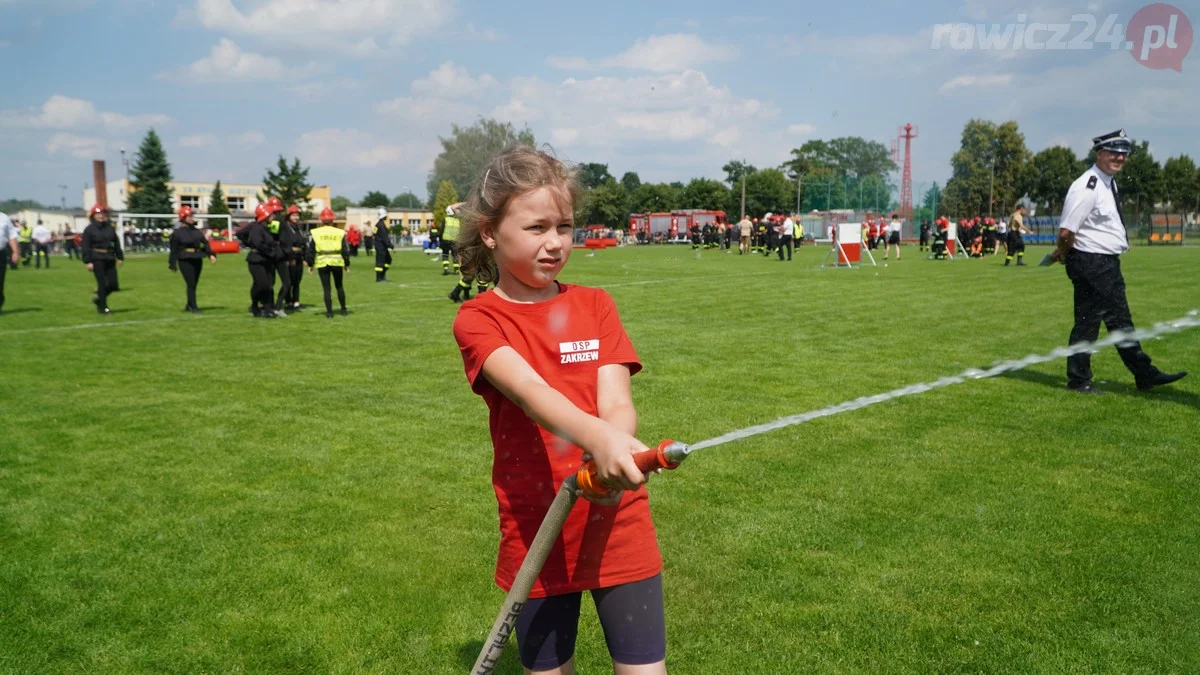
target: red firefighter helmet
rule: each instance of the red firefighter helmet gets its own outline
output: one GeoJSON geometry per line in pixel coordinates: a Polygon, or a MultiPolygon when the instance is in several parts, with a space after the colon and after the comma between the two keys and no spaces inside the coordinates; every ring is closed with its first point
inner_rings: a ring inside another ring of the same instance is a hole
{"type": "Polygon", "coordinates": [[[259,203],[255,209],[255,217],[257,221],[264,221],[269,218],[272,212],[268,203],[259,203]]]}
{"type": "Polygon", "coordinates": [[[319,218],[321,222],[333,222],[335,219],[335,215],[331,208],[327,207],[320,212],[319,218]]]}
{"type": "Polygon", "coordinates": [[[284,208],[280,199],[277,197],[271,196],[267,201],[267,205],[269,209],[269,213],[273,214],[277,212],[283,211],[284,208]]]}
{"type": "Polygon", "coordinates": [[[286,212],[289,216],[294,213],[300,215],[301,211],[297,205],[293,204],[293,205],[288,206],[286,212]]]}
{"type": "Polygon", "coordinates": [[[179,208],[178,215],[179,219],[182,221],[189,217],[193,216],[193,211],[192,206],[184,205],[179,208]]]}
{"type": "Polygon", "coordinates": [[[89,218],[93,217],[98,214],[107,212],[107,208],[97,203],[90,209],[89,214],[89,218]]]}

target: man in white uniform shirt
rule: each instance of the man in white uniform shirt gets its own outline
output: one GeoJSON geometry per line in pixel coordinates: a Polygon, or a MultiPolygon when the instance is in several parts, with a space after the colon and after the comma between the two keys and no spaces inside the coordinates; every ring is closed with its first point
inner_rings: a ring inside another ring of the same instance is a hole
{"type": "MultiPolygon", "coordinates": [[[[1125,284],[1120,267],[1120,257],[1129,247],[1119,201],[1120,190],[1114,180],[1132,150],[1132,144],[1122,129],[1093,139],[1097,162],[1079,177],[1071,186],[1065,200],[1056,247],[1051,257],[1052,262],[1063,262],[1074,287],[1074,326],[1070,335],[1070,344],[1096,340],[1101,322],[1105,323],[1110,333],[1134,328],[1125,293],[1125,284]]],[[[1139,391],[1171,383],[1185,377],[1187,372],[1165,373],[1154,367],[1138,341],[1121,343],[1117,349],[1125,365],[1133,374],[1139,391]]],[[[1068,389],[1089,394],[1103,393],[1093,387],[1089,353],[1085,352],[1067,358],[1068,389]]]]}
{"type": "Polygon", "coordinates": [[[39,218],[37,225],[32,229],[32,237],[34,244],[36,267],[40,269],[42,258],[44,257],[47,270],[50,266],[50,260],[51,246],[53,239],[50,229],[44,225],[39,218]]]}

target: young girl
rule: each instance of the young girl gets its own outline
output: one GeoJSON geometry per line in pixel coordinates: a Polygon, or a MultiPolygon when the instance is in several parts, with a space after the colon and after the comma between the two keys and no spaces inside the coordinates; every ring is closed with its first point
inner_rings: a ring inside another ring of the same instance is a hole
{"type": "Polygon", "coordinates": [[[501,538],[495,580],[507,592],[561,482],[591,458],[602,481],[615,490],[606,500],[579,501],[567,520],[516,624],[517,642],[525,672],[571,673],[582,590],[591,591],[617,675],[665,673],[665,637],[661,575],[662,564],[642,476],[630,455],[647,447],[636,439],[637,416],[631,400],[630,377],[642,368],[610,296],[602,290],[556,282],[571,253],[575,206],[581,193],[573,172],[548,154],[517,146],[492,159],[461,213],[459,244],[463,274],[497,286],[461,306],[453,327],[473,391],[483,397],[489,408],[494,457],[492,477],[499,506],[501,538]]]}

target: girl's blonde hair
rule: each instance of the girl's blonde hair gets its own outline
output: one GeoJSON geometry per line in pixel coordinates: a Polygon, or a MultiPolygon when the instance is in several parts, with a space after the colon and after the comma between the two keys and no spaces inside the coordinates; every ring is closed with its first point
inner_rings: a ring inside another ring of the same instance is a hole
{"type": "Polygon", "coordinates": [[[568,200],[573,213],[582,205],[583,192],[577,180],[577,171],[549,154],[525,145],[517,145],[509,148],[489,161],[481,178],[472,188],[467,200],[458,213],[461,225],[457,242],[462,274],[466,277],[474,277],[479,284],[498,282],[498,273],[492,253],[482,240],[481,230],[486,229],[493,232],[504,216],[508,205],[514,198],[541,187],[550,187],[562,200],[568,200]]]}

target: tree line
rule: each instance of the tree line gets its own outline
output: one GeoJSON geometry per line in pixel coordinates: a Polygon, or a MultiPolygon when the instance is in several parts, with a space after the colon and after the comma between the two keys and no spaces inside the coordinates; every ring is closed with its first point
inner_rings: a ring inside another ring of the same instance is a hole
{"type": "MultiPolygon", "coordinates": [[[[999,123],[974,118],[965,124],[959,149],[951,159],[953,173],[945,187],[934,195],[938,212],[963,217],[978,215],[1008,215],[1019,201],[1035,206],[1039,214],[1059,215],[1067,192],[1072,182],[1096,160],[1094,150],[1079,158],[1070,148],[1054,146],[1033,154],[1026,146],[1024,137],[1015,121],[999,123]]],[[[1200,212],[1200,174],[1194,161],[1186,153],[1171,157],[1161,164],[1154,157],[1146,140],[1135,145],[1118,178],[1124,211],[1131,224],[1144,224],[1158,205],[1177,213],[1200,212]]],[[[928,196],[924,206],[931,206],[928,196]]]]}

